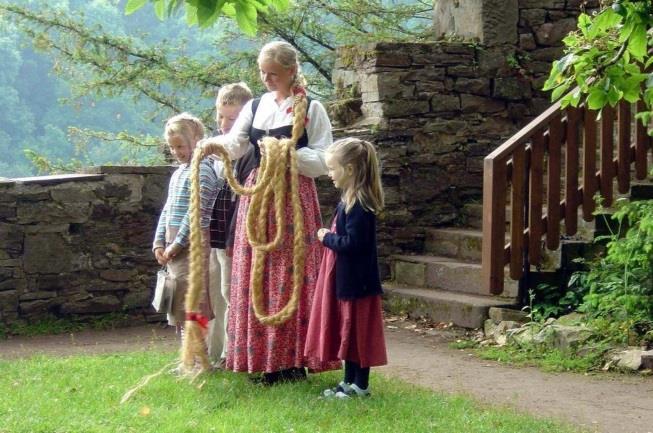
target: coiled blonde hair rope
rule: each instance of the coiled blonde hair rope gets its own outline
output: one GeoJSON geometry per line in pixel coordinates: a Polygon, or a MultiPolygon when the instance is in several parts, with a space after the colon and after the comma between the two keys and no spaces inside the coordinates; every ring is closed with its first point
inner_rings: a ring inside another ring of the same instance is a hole
{"type": "MultiPolygon", "coordinates": [[[[251,196],[246,221],[247,239],[253,250],[253,257],[250,275],[250,287],[254,314],[263,325],[280,326],[292,317],[296,311],[304,282],[305,244],[303,213],[299,197],[299,178],[296,147],[297,142],[304,132],[308,102],[304,89],[296,88],[293,92],[293,124],[291,138],[278,139],[271,137],[265,137],[261,140],[265,151],[262,155],[261,165],[255,186],[248,188],[241,186],[234,176],[231,161],[227,151],[222,145],[215,143],[206,144],[205,155],[195,152],[193,161],[191,200],[199,187],[199,174],[195,167],[199,167],[200,158],[209,154],[215,154],[223,160],[227,179],[232,189],[238,194],[251,196]],[[288,178],[290,178],[290,197],[293,215],[293,282],[291,295],[287,304],[276,313],[268,315],[265,311],[263,291],[263,279],[266,254],[276,249],[281,245],[286,225],[285,204],[288,191],[288,178]],[[274,207],[276,231],[273,240],[267,240],[267,227],[269,208],[273,200],[274,207]]],[[[186,308],[198,307],[188,301],[197,301],[197,295],[193,295],[193,289],[197,288],[193,283],[193,278],[197,265],[201,266],[201,262],[194,262],[194,246],[192,233],[201,231],[199,223],[199,206],[194,207],[191,201],[191,281],[186,300],[186,308]]],[[[201,271],[197,273],[201,279],[201,271]]]]}

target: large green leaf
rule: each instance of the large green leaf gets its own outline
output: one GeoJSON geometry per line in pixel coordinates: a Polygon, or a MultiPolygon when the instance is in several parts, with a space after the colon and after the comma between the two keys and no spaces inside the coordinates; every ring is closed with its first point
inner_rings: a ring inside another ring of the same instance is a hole
{"type": "Polygon", "coordinates": [[[554,101],[558,99],[566,92],[569,87],[569,83],[567,82],[558,87],[553,90],[551,98],[554,101]]]}
{"type": "Polygon", "coordinates": [[[581,13],[578,18],[578,27],[584,36],[587,36],[589,30],[591,26],[591,19],[587,14],[583,13],[581,13]]]}
{"type": "Polygon", "coordinates": [[[622,17],[613,10],[611,8],[607,8],[594,19],[592,26],[597,32],[604,32],[612,28],[621,22],[622,17]]]}
{"type": "Polygon", "coordinates": [[[647,38],[646,27],[642,24],[638,24],[633,30],[628,42],[628,50],[633,57],[642,62],[647,52],[647,38]]]}
{"type": "Polygon", "coordinates": [[[166,0],[153,0],[155,13],[157,17],[160,20],[164,20],[166,16],[166,0]]]}
{"type": "Polygon", "coordinates": [[[128,0],[126,5],[125,7],[125,11],[126,15],[129,15],[133,13],[137,10],[143,7],[148,1],[149,0],[128,0]]]}
{"type": "Polygon", "coordinates": [[[587,101],[588,107],[593,110],[598,110],[602,108],[606,105],[607,99],[607,94],[603,89],[595,88],[590,91],[587,101]]]}
{"type": "Polygon", "coordinates": [[[235,4],[236,19],[239,26],[242,31],[246,34],[250,36],[255,36],[257,27],[256,25],[257,21],[257,11],[255,7],[249,3],[239,2],[235,4]]]}
{"type": "Polygon", "coordinates": [[[213,24],[217,19],[221,12],[226,0],[199,0],[197,8],[197,18],[199,26],[204,28],[209,26],[213,24]]]}
{"type": "Polygon", "coordinates": [[[198,7],[197,0],[193,1],[194,0],[186,0],[185,7],[186,18],[186,22],[189,26],[193,26],[198,24],[198,7]]]}

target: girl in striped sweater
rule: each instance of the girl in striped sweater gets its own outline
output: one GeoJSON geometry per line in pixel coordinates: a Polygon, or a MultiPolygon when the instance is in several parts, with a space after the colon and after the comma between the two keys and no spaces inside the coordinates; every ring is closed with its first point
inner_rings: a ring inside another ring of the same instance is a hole
{"type": "MultiPolygon", "coordinates": [[[[153,244],[153,251],[159,264],[168,268],[168,272],[175,282],[171,309],[168,314],[168,323],[173,326],[183,335],[183,326],[185,319],[184,297],[188,287],[189,261],[188,251],[190,230],[189,221],[191,160],[195,146],[204,136],[204,126],[200,120],[186,112],[168,119],[165,128],[164,135],[172,155],[180,165],[172,175],[169,186],[167,199],[160,216],[153,244]]],[[[203,238],[206,242],[206,259],[208,265],[209,244],[208,243],[211,214],[218,191],[224,182],[217,177],[210,160],[204,159],[200,165],[201,226],[203,231],[203,238]]],[[[205,295],[201,307],[201,313],[208,320],[213,319],[208,296],[208,273],[206,271],[204,289],[205,295]]]]}

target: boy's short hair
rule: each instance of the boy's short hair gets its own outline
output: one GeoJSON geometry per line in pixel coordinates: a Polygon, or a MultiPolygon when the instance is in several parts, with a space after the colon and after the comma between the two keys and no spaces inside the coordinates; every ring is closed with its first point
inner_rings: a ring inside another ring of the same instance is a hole
{"type": "Polygon", "coordinates": [[[224,85],[218,90],[216,100],[216,106],[242,106],[254,96],[245,82],[241,82],[224,85]]]}

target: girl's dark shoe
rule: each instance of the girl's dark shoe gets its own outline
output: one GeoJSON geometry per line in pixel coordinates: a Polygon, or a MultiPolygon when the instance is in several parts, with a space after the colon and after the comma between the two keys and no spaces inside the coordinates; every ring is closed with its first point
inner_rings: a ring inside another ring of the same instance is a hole
{"type": "Polygon", "coordinates": [[[251,376],[249,379],[252,383],[265,386],[271,386],[277,384],[281,379],[281,372],[272,372],[270,373],[263,373],[257,376],[251,376]]]}
{"type": "Polygon", "coordinates": [[[281,372],[281,380],[287,382],[292,382],[299,381],[307,379],[306,369],[302,367],[298,368],[294,367],[289,369],[283,370],[281,372]]]}

